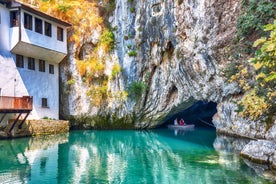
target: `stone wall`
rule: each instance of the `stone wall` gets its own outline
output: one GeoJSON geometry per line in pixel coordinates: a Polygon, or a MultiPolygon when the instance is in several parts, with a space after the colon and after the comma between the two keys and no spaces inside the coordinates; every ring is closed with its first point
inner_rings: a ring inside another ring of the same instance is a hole
{"type": "Polygon", "coordinates": [[[56,134],[69,132],[70,124],[69,126],[69,121],[57,120],[46,120],[42,119],[44,120],[28,120],[23,124],[21,130],[18,126],[20,122],[17,122],[12,131],[9,134],[9,131],[14,121],[10,121],[8,125],[4,130],[0,132],[0,138],[10,138],[19,137],[34,136],[39,135],[56,134]]]}

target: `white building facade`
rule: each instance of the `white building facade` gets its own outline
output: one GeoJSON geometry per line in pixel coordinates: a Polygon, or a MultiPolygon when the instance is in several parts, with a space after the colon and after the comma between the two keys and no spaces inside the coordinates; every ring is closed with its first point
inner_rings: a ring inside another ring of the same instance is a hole
{"type": "Polygon", "coordinates": [[[14,1],[0,0],[0,96],[20,97],[25,96],[33,96],[33,109],[27,119],[39,119],[46,118],[59,119],[59,63],[67,56],[67,29],[71,25],[56,18],[48,15],[28,5],[14,1]]]}

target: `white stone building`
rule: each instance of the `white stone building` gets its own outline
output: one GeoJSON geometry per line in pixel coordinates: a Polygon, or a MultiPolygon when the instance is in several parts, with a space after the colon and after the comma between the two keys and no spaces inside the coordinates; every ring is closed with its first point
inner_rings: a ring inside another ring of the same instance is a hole
{"type": "MultiPolygon", "coordinates": [[[[67,28],[71,25],[61,20],[46,14],[29,5],[12,0],[0,0],[0,96],[5,97],[7,96],[12,97],[32,96],[33,103],[33,107],[28,119],[39,119],[47,117],[54,119],[59,119],[59,63],[64,59],[67,54],[67,28]]],[[[0,108],[1,110],[1,98],[0,100],[0,108]]],[[[2,103],[4,106],[8,103],[2,103]]]]}

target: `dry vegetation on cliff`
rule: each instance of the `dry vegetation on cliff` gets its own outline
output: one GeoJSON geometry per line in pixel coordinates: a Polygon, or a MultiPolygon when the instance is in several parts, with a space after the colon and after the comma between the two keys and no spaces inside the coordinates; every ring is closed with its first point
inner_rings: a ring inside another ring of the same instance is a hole
{"type": "MultiPolygon", "coordinates": [[[[22,2],[28,3],[33,5],[42,11],[68,22],[72,24],[72,28],[69,32],[68,40],[70,44],[74,44],[75,61],[77,65],[77,68],[84,84],[88,86],[87,96],[89,96],[91,100],[91,104],[98,106],[105,102],[107,98],[108,78],[113,76],[106,76],[105,71],[106,67],[105,60],[109,53],[114,47],[114,35],[104,17],[115,9],[115,1],[106,1],[108,0],[101,1],[101,6],[97,0],[92,1],[82,0],[75,1],[69,0],[23,0],[22,2]],[[82,49],[87,45],[93,45],[93,48],[88,53],[82,49]],[[96,34],[96,37],[94,41],[91,40],[91,35],[95,31],[101,35],[96,34]]],[[[72,78],[65,84],[71,84],[72,78]]],[[[120,71],[120,68],[115,70],[120,71]]]]}

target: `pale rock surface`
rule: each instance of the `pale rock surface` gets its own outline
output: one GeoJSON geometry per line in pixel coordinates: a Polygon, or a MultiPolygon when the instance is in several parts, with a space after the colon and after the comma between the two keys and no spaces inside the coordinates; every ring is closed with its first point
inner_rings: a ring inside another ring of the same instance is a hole
{"type": "Polygon", "coordinates": [[[245,146],[241,152],[241,155],[246,158],[255,162],[261,163],[264,164],[271,165],[275,166],[276,145],[274,142],[265,140],[260,140],[256,141],[251,141],[245,146]]]}
{"type": "MultiPolygon", "coordinates": [[[[225,83],[220,71],[227,61],[227,59],[224,54],[227,44],[231,42],[235,35],[236,28],[235,27],[237,16],[239,9],[239,1],[230,1],[225,0],[218,2],[214,0],[194,1],[187,1],[139,0],[132,3],[126,0],[117,0],[114,15],[109,18],[111,22],[112,27],[116,27],[115,34],[116,44],[116,48],[112,54],[111,62],[118,62],[121,66],[123,70],[122,75],[118,75],[116,79],[109,83],[110,91],[115,92],[120,90],[124,90],[134,81],[143,81],[147,84],[148,88],[137,103],[130,99],[123,104],[118,104],[111,100],[106,111],[113,112],[123,116],[135,113],[139,116],[143,116],[139,122],[135,122],[138,128],[149,127],[154,127],[161,123],[164,118],[169,114],[173,114],[190,106],[196,101],[200,100],[218,102],[218,103],[228,96],[240,92],[236,85],[225,83]],[[129,57],[128,53],[134,49],[137,53],[137,57],[129,57]],[[135,13],[130,13],[130,8],[135,6],[135,13]]],[[[69,72],[76,80],[75,84],[70,86],[69,94],[62,94],[62,103],[64,103],[61,111],[64,116],[69,115],[74,115],[86,113],[93,115],[99,113],[101,108],[91,106],[85,92],[85,87],[78,76],[77,69],[74,63],[74,46],[69,46],[70,55],[69,62],[61,67],[61,77],[64,83],[68,78],[67,73],[69,72]]],[[[90,37],[95,37],[96,34],[94,30],[90,37]]],[[[95,42],[96,38],[92,38],[90,42],[95,42]]]]}

